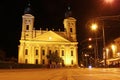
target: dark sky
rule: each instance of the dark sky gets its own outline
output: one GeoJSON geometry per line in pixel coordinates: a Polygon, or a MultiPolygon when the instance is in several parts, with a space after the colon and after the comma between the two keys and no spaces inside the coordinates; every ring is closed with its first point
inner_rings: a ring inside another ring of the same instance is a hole
{"type": "MultiPolygon", "coordinates": [[[[114,4],[110,5],[106,4],[103,3],[103,0],[30,0],[31,5],[33,13],[33,14],[35,17],[35,28],[37,29],[41,28],[40,27],[44,29],[48,27],[48,28],[52,29],[52,28],[56,29],[61,28],[62,30],[63,26],[63,20],[65,16],[64,16],[67,6],[70,5],[72,10],[73,15],[77,20],[77,28],[78,40],[80,41],[84,40],[87,36],[88,34],[86,30],[87,30],[85,26],[86,22],[91,18],[99,16],[108,15],[116,15],[120,14],[120,0],[115,0],[114,4]]],[[[0,3],[0,41],[0,49],[3,49],[7,54],[7,56],[17,56],[18,52],[17,53],[18,48],[21,31],[22,25],[21,27],[22,21],[22,15],[24,14],[24,10],[27,5],[28,1],[29,0],[2,0],[0,3]]],[[[119,36],[118,31],[117,34],[115,32],[112,28],[108,32],[112,34],[112,33],[116,35],[112,35],[113,36],[117,35],[118,36],[119,36]]],[[[117,30],[120,30],[120,28],[118,29],[117,27],[117,30]]],[[[110,37],[107,39],[111,39],[110,37]]]]}

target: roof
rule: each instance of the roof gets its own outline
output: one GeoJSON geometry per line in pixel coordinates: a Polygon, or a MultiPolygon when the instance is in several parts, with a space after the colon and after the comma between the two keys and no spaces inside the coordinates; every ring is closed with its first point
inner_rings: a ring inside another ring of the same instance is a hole
{"type": "Polygon", "coordinates": [[[46,42],[70,42],[70,41],[63,37],[53,31],[49,31],[47,32],[42,34],[34,38],[34,40],[36,40],[46,42]]]}

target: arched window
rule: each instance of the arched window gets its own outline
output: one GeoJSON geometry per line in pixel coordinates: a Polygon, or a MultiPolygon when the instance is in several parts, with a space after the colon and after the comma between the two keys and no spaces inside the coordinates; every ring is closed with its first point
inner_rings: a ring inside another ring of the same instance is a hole
{"type": "Polygon", "coordinates": [[[42,55],[45,55],[45,50],[43,48],[42,53],[42,55]]]}
{"type": "Polygon", "coordinates": [[[73,56],[73,50],[71,50],[71,56],[73,56]]]}
{"type": "Polygon", "coordinates": [[[51,50],[49,50],[49,54],[51,54],[51,50]]]}
{"type": "Polygon", "coordinates": [[[71,64],[73,64],[73,60],[71,60],[71,64]]]}
{"type": "Polygon", "coordinates": [[[35,62],[36,62],[37,65],[38,63],[38,59],[37,58],[35,62]]]}
{"type": "Polygon", "coordinates": [[[72,29],[73,28],[70,28],[70,32],[73,32],[72,29]]]}
{"type": "Polygon", "coordinates": [[[28,49],[25,49],[25,55],[28,55],[28,49]]]}
{"type": "Polygon", "coordinates": [[[45,60],[43,58],[42,63],[43,64],[45,64],[45,60]]]}
{"type": "Polygon", "coordinates": [[[29,63],[28,62],[27,58],[26,60],[25,58],[25,64],[29,63]]]}
{"type": "Polygon", "coordinates": [[[62,56],[64,56],[64,50],[62,50],[62,56]]]}
{"type": "Polygon", "coordinates": [[[36,55],[38,55],[38,50],[36,50],[36,55]]]}
{"type": "Polygon", "coordinates": [[[26,30],[29,30],[29,25],[26,25],[26,30]]]}

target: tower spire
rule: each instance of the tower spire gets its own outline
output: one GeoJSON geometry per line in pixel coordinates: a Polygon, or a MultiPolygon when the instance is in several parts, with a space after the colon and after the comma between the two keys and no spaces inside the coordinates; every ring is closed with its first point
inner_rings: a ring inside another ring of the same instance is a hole
{"type": "Polygon", "coordinates": [[[73,17],[72,16],[71,6],[69,5],[68,4],[67,9],[65,13],[65,18],[69,17],[73,17]]]}
{"type": "Polygon", "coordinates": [[[31,14],[32,13],[30,1],[28,0],[27,6],[24,11],[24,14],[31,14]]]}

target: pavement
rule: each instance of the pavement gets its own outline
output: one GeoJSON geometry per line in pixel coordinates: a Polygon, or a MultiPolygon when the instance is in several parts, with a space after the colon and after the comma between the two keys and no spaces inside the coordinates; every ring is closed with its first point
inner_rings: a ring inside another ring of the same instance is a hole
{"type": "Polygon", "coordinates": [[[120,68],[90,68],[92,69],[86,68],[60,68],[56,69],[0,69],[0,80],[120,80],[120,68]]]}

